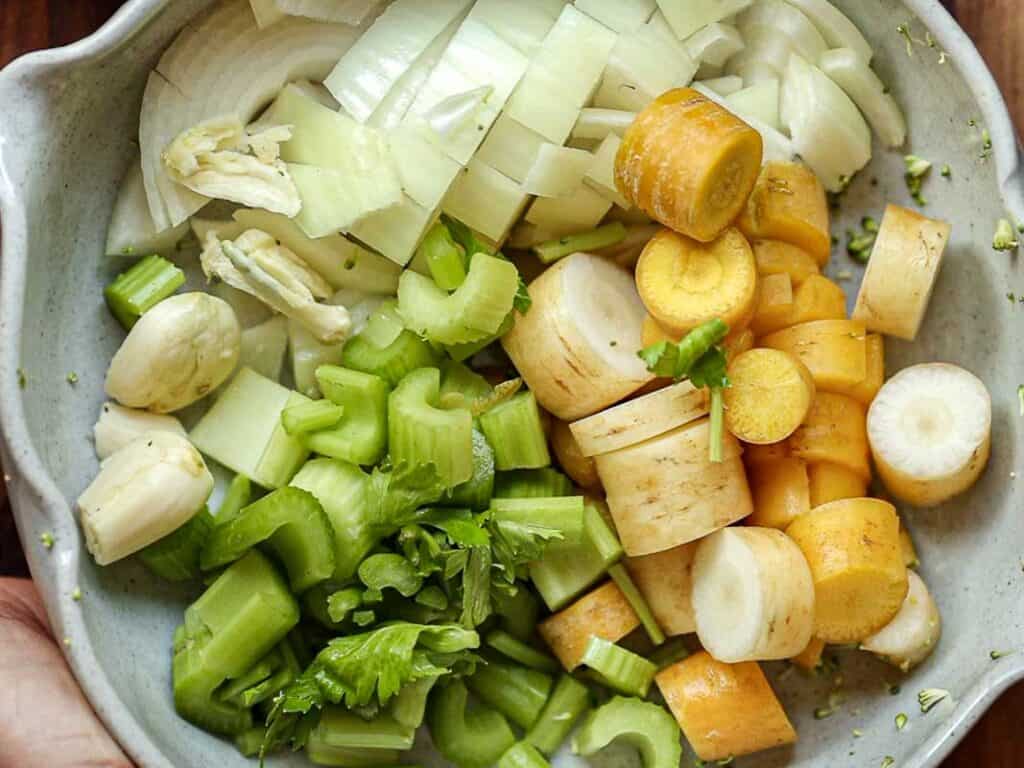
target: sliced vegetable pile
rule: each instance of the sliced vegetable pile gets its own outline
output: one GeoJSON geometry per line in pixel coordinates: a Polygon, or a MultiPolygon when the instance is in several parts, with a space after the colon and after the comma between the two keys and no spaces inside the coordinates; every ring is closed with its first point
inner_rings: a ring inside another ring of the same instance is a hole
{"type": "Polygon", "coordinates": [[[849,252],[869,265],[851,318],[843,289],[822,274],[832,253],[828,199],[870,161],[872,128],[887,148],[903,146],[907,129],[897,103],[871,69],[872,50],[853,24],[825,0],[526,0],[393,1],[223,0],[176,39],[149,78],[140,123],[141,159],[126,177],[110,229],[109,252],[148,254],[107,287],[107,304],[128,335],[111,362],[95,438],[101,471],[77,502],[87,547],[101,566],[135,555],[161,578],[204,586],[173,636],[173,696],[180,716],[253,756],[300,748],[317,764],[368,768],[399,764],[423,723],[444,758],[464,768],[542,768],[570,737],[573,751],[589,756],[618,739],[637,747],[647,768],[677,767],[681,732],[700,760],[721,760],[794,742],[797,734],[758,663],[784,659],[813,670],[829,644],[856,644],[907,671],[927,658],[939,639],[940,618],[894,504],[867,496],[873,465],[893,498],[921,507],[942,503],[968,489],[984,470],[990,449],[991,399],[979,379],[952,364],[916,365],[886,381],[883,337],[917,338],[951,227],[893,204],[849,252]],[[189,228],[210,290],[179,293],[189,228]],[[210,463],[235,475],[217,506],[210,463]]]}

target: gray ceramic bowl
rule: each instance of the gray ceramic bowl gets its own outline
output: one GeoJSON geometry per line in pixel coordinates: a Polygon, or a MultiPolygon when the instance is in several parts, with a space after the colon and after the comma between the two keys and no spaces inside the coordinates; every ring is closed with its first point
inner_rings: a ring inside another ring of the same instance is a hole
{"type": "MultiPolygon", "coordinates": [[[[116,186],[133,154],[139,105],[147,71],[174,34],[207,0],[131,0],[97,35],[67,48],[33,54],[9,66],[0,77],[0,209],[4,226],[0,305],[0,396],[4,463],[22,540],[57,636],[69,638],[69,662],[96,710],[130,755],[145,768],[249,765],[228,745],[203,734],[174,716],[169,689],[170,639],[189,595],[156,581],[131,562],[100,570],[84,551],[70,504],[97,471],[89,433],[101,403],[105,369],[122,336],[100,299],[102,288],[118,267],[100,255],[116,186]],[[54,532],[57,546],[47,552],[38,542],[43,531],[54,532]],[[79,604],[69,597],[78,584],[85,596],[79,604]],[[65,382],[70,370],[79,374],[77,387],[65,382]],[[19,368],[24,371],[27,386],[19,388],[19,368]]],[[[845,702],[831,719],[814,721],[812,709],[825,703],[832,682],[769,670],[801,732],[800,746],[740,761],[749,766],[877,766],[890,754],[901,768],[935,767],[1001,692],[1024,675],[1024,504],[1021,426],[1015,391],[1024,378],[1024,348],[1017,336],[1024,308],[1006,300],[1007,291],[1024,292],[1017,257],[993,252],[990,243],[997,220],[1008,213],[1024,221],[1024,184],[1013,127],[995,83],[970,42],[936,0],[837,0],[879,48],[877,68],[909,112],[912,152],[953,167],[952,182],[935,175],[927,183],[928,211],[954,222],[954,238],[919,342],[889,344],[890,373],[914,361],[957,361],[981,375],[992,391],[995,409],[993,460],[985,477],[970,494],[934,511],[906,511],[924,561],[923,572],[941,606],[946,630],[935,655],[891,696],[883,686],[900,678],[892,669],[852,653],[843,655],[845,702]],[[896,25],[911,20],[918,38],[929,30],[951,61],[939,66],[936,52],[921,48],[909,59],[896,25]],[[915,695],[926,686],[949,689],[956,701],[922,716],[915,695]],[[991,159],[980,160],[979,131],[968,126],[969,118],[988,128],[995,148],[991,159]],[[910,713],[910,726],[898,734],[893,723],[897,712],[910,713]],[[1021,653],[992,662],[989,651],[1014,649],[1021,653]]],[[[899,155],[881,152],[845,197],[837,234],[864,214],[879,215],[886,200],[908,203],[899,155]]],[[[842,253],[833,260],[834,275],[853,266],[842,253]]],[[[305,764],[296,756],[280,763],[305,764]]]]}

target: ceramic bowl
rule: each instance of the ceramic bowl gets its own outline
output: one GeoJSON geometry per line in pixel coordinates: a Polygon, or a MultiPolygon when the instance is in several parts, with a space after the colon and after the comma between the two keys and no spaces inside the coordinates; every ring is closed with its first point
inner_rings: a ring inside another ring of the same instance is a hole
{"type": "MultiPolygon", "coordinates": [[[[120,266],[102,255],[105,231],[118,183],[135,152],[139,106],[146,76],[159,54],[185,22],[208,3],[204,0],[131,0],[99,33],[70,47],[28,55],[0,73],[0,206],[3,228],[0,312],[0,401],[4,466],[23,544],[57,636],[68,638],[69,663],[97,712],[134,760],[147,768],[250,765],[227,744],[197,730],[175,716],[170,695],[170,636],[192,594],[153,579],[131,561],[100,570],[85,552],[71,505],[98,469],[89,435],[102,401],[105,369],[123,334],[102,303],[101,290],[120,266]],[[51,531],[57,544],[48,552],[38,538],[51,531]],[[70,599],[76,585],[83,591],[81,603],[70,599]],[[72,370],[79,376],[74,387],[65,379],[72,370]]],[[[936,0],[837,0],[879,49],[876,67],[906,109],[911,127],[909,151],[952,167],[951,181],[933,173],[925,187],[929,213],[952,220],[954,234],[923,332],[915,344],[889,343],[890,373],[916,361],[957,361],[977,373],[991,389],[995,409],[993,459],[981,482],[969,494],[933,511],[904,510],[923,559],[923,573],[941,606],[945,631],[933,658],[903,681],[895,670],[855,653],[840,654],[845,702],[831,718],[815,721],[811,712],[826,702],[835,681],[787,673],[783,666],[766,666],[801,734],[799,746],[738,761],[747,766],[877,766],[889,755],[900,768],[935,767],[1002,691],[1024,676],[1024,652],[993,662],[990,650],[1024,650],[1024,469],[1016,387],[1024,381],[1024,347],[1018,338],[1024,307],[1006,300],[1008,291],[1024,295],[1024,279],[1017,258],[990,248],[996,222],[1008,213],[1024,221],[1024,185],[1015,135],[1000,92],[970,41],[936,0]],[[918,47],[911,59],[895,28],[909,21],[917,38],[929,32],[950,58],[940,65],[936,50],[918,47]],[[915,693],[930,686],[951,690],[953,700],[925,715],[919,712],[915,693]],[[990,131],[994,152],[983,160],[979,136],[982,125],[990,131]],[[893,719],[899,711],[910,714],[910,726],[897,734],[893,719]],[[887,682],[902,683],[898,696],[885,692],[887,682]]],[[[881,150],[844,197],[834,230],[839,234],[866,214],[880,216],[886,201],[909,204],[901,155],[881,150]]],[[[854,296],[859,274],[839,247],[831,271],[854,296]]],[[[301,755],[275,761],[281,765],[304,765],[301,755]]]]}

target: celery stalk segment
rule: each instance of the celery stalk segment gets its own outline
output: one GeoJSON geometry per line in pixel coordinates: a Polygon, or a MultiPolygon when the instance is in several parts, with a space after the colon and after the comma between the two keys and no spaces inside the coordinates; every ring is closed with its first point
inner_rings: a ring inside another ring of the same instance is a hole
{"type": "Polygon", "coordinates": [[[516,742],[515,734],[502,714],[488,707],[480,707],[467,711],[468,690],[462,680],[455,680],[432,692],[427,714],[427,720],[434,743],[443,756],[462,768],[487,768],[495,763],[506,750],[516,742]]]}
{"type": "Polygon", "coordinates": [[[480,418],[481,427],[495,451],[496,465],[499,470],[528,469],[550,466],[551,460],[536,400],[532,392],[522,392],[484,413],[480,418]]]}
{"type": "Polygon", "coordinates": [[[647,602],[623,565],[620,563],[609,567],[609,574],[613,580],[619,587],[638,616],[650,640],[656,645],[660,645],[665,642],[666,638],[647,602]]]}
{"type": "Polygon", "coordinates": [[[490,659],[487,664],[479,667],[474,674],[466,678],[466,684],[473,693],[485,703],[501,713],[514,723],[525,729],[530,728],[539,716],[550,693],[553,684],[550,676],[537,670],[490,659]]]}
{"type": "Polygon", "coordinates": [[[326,399],[342,410],[340,418],[334,425],[305,435],[305,444],[315,453],[361,465],[371,465],[380,461],[386,452],[387,438],[387,398],[390,391],[386,381],[378,376],[335,366],[320,366],[315,373],[318,384],[326,399]]]}
{"type": "Polygon", "coordinates": [[[536,649],[503,630],[493,630],[485,637],[485,643],[506,657],[529,668],[550,673],[557,673],[560,668],[557,662],[550,656],[536,649]]]}
{"type": "Polygon", "coordinates": [[[587,687],[569,675],[563,675],[555,686],[539,717],[526,734],[525,740],[546,755],[550,756],[558,750],[568,736],[577,721],[590,707],[591,697],[587,687]]]}
{"type": "Polygon", "coordinates": [[[119,275],[104,291],[105,299],[111,311],[125,329],[130,330],[141,316],[149,309],[172,294],[185,283],[185,276],[183,271],[170,262],[158,255],[152,255],[144,258],[127,271],[119,275]]]}
{"type": "Polygon", "coordinates": [[[641,697],[645,696],[658,670],[657,666],[644,658],[602,638],[592,635],[586,646],[581,662],[595,673],[602,683],[623,694],[641,697]]]}
{"type": "Polygon", "coordinates": [[[591,252],[617,245],[626,239],[628,232],[626,226],[621,222],[613,222],[584,233],[569,235],[555,240],[547,241],[536,246],[532,249],[543,264],[551,264],[565,257],[577,252],[591,252]]]}
{"type": "Polygon", "coordinates": [[[320,431],[336,426],[344,414],[344,408],[329,401],[319,400],[288,407],[282,413],[282,424],[289,435],[297,436],[320,431]]]}

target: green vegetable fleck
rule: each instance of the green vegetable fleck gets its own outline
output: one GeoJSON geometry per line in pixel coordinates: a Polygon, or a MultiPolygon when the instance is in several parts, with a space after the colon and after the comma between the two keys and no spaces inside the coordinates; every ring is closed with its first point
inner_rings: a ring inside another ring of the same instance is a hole
{"type": "Polygon", "coordinates": [[[927,713],[942,701],[946,699],[950,696],[950,692],[943,689],[931,688],[920,691],[918,695],[918,700],[922,713],[927,713]]]}
{"type": "Polygon", "coordinates": [[[995,661],[1008,656],[1013,655],[1016,651],[1002,651],[992,650],[989,655],[991,660],[995,661]]]}
{"type": "Polygon", "coordinates": [[[78,384],[79,378],[76,372],[71,372],[67,374],[66,380],[69,384],[73,385],[78,384]]]}
{"type": "Polygon", "coordinates": [[[82,592],[80,588],[76,586],[73,590],[71,594],[71,599],[76,602],[80,602],[82,598],[82,592]]]}
{"type": "Polygon", "coordinates": [[[40,536],[40,541],[45,549],[50,550],[52,549],[55,543],[54,536],[49,532],[43,532],[40,536]]]}
{"type": "Polygon", "coordinates": [[[940,173],[943,178],[950,179],[952,178],[952,170],[950,164],[944,164],[941,169],[940,173]]]}
{"type": "Polygon", "coordinates": [[[895,716],[895,725],[897,730],[901,731],[905,728],[907,724],[909,719],[906,714],[901,712],[895,716]]]}
{"type": "Polygon", "coordinates": [[[27,387],[28,380],[27,375],[24,369],[19,367],[17,370],[17,376],[18,380],[19,388],[23,390],[27,387]]]}
{"type": "Polygon", "coordinates": [[[906,169],[905,178],[909,192],[916,203],[922,207],[926,205],[928,201],[924,197],[922,193],[923,184],[925,179],[932,167],[932,163],[916,155],[908,155],[904,158],[906,169]]]}
{"type": "Polygon", "coordinates": [[[891,768],[895,763],[895,759],[890,756],[886,756],[881,763],[880,768],[891,768]]]}
{"type": "Polygon", "coordinates": [[[1015,250],[1019,247],[1020,242],[1013,224],[1006,218],[999,220],[993,240],[993,249],[1000,252],[1006,252],[1015,250]]]}

